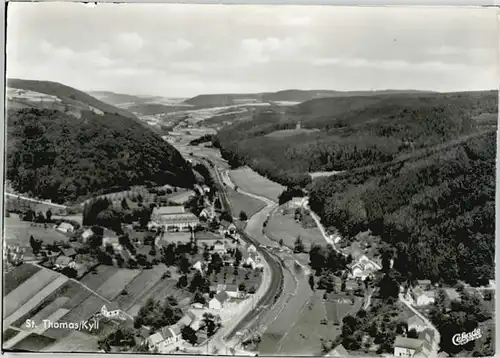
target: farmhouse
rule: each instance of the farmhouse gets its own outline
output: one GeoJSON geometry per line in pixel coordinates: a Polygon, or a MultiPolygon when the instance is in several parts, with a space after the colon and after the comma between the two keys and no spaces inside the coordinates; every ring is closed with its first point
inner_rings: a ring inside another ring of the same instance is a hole
{"type": "Polygon", "coordinates": [[[124,314],[122,310],[118,307],[118,305],[111,303],[112,304],[108,304],[108,306],[104,305],[101,307],[100,314],[104,317],[110,319],[117,319],[124,320],[126,319],[124,314]]]}
{"type": "Polygon", "coordinates": [[[220,310],[225,307],[226,303],[229,299],[229,295],[224,291],[221,291],[215,295],[209,302],[209,308],[215,310],[220,310]]]}
{"type": "Polygon", "coordinates": [[[414,301],[417,306],[426,306],[431,304],[435,302],[435,295],[433,291],[424,291],[419,287],[414,287],[412,290],[412,297],[414,301]]]}
{"type": "Polygon", "coordinates": [[[382,268],[377,263],[369,259],[366,255],[361,255],[356,261],[349,265],[350,272],[350,276],[354,278],[360,278],[364,280],[369,276],[370,276],[376,271],[380,270],[382,268]]]}
{"type": "Polygon", "coordinates": [[[414,329],[418,332],[421,332],[425,330],[426,326],[425,322],[419,317],[416,315],[414,315],[408,319],[407,322],[408,326],[408,330],[414,329]]]}
{"type": "Polygon", "coordinates": [[[70,233],[74,232],[75,227],[71,224],[66,222],[62,222],[57,228],[58,231],[65,233],[70,233]]]}
{"type": "Polygon", "coordinates": [[[198,218],[194,214],[189,212],[185,212],[184,207],[180,206],[168,206],[164,207],[160,207],[154,208],[151,216],[151,220],[148,224],[148,229],[153,229],[163,227],[166,231],[183,230],[188,230],[197,226],[200,222],[198,218]]]}
{"type": "Polygon", "coordinates": [[[234,224],[235,223],[230,223],[230,222],[226,220],[222,220],[220,223],[220,230],[221,234],[233,234],[235,233],[237,228],[236,227],[234,224]]]}

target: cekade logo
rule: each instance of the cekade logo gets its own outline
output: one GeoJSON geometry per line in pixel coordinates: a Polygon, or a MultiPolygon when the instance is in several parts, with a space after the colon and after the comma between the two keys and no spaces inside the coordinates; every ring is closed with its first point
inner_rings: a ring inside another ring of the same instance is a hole
{"type": "Polygon", "coordinates": [[[481,331],[478,327],[471,332],[467,333],[464,332],[460,334],[455,334],[452,338],[452,340],[453,344],[457,346],[464,345],[471,341],[476,340],[482,337],[481,331]]]}

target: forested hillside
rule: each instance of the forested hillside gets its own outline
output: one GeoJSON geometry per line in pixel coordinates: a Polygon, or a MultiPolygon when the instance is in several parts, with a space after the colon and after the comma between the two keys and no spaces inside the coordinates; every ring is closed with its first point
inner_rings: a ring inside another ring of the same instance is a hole
{"type": "Polygon", "coordinates": [[[150,130],[133,120],[116,114],[98,115],[88,111],[79,119],[54,110],[40,109],[22,109],[8,111],[8,131],[7,136],[8,148],[7,177],[16,191],[51,200],[60,203],[68,203],[91,195],[143,184],[170,184],[183,187],[193,186],[194,178],[191,168],[174,148],[150,130]]]}
{"type": "Polygon", "coordinates": [[[486,113],[497,113],[497,91],[484,92],[455,93],[445,94],[400,94],[372,96],[329,98],[318,99],[302,103],[283,112],[268,109],[257,112],[252,120],[235,123],[221,130],[215,139],[214,144],[220,147],[224,156],[234,166],[247,164],[260,173],[285,185],[307,185],[310,179],[307,173],[318,171],[340,171],[394,160],[397,156],[451,140],[462,135],[475,132],[479,122],[473,117],[486,113]],[[286,136],[267,136],[267,134],[281,130],[288,130],[286,136]],[[319,131],[304,132],[304,129],[319,129],[319,131]],[[299,122],[302,130],[295,129],[299,122]]]}
{"type": "Polygon", "coordinates": [[[336,227],[346,238],[368,229],[396,248],[394,267],[406,277],[431,279],[435,281],[453,282],[462,279],[474,285],[485,284],[487,280],[494,277],[494,242],[496,134],[493,130],[432,154],[391,165],[377,167],[315,181],[310,192],[310,204],[312,209],[320,215],[325,225],[336,227]]]}

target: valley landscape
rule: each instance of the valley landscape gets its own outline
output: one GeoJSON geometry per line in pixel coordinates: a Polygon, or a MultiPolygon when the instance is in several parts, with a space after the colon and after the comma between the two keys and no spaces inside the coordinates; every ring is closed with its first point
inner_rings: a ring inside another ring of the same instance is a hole
{"type": "MultiPolygon", "coordinates": [[[[495,355],[495,176],[498,91],[485,83],[484,90],[440,89],[430,80],[427,88],[409,80],[396,89],[336,89],[334,81],[326,88],[318,78],[316,88],[291,86],[283,78],[279,90],[263,85],[259,91],[244,90],[198,91],[188,95],[169,82],[167,95],[140,95],[119,81],[109,82],[110,90],[84,90],[60,81],[10,78],[7,82],[7,131],[4,209],[3,350],[10,352],[59,352],[267,356],[470,357],[495,355]],[[462,334],[476,331],[474,339],[459,343],[462,334]]],[[[267,57],[259,57],[252,66],[257,76],[267,57]]],[[[277,56],[276,38],[262,47],[277,56]]],[[[279,72],[280,56],[272,70],[279,72]]]]}

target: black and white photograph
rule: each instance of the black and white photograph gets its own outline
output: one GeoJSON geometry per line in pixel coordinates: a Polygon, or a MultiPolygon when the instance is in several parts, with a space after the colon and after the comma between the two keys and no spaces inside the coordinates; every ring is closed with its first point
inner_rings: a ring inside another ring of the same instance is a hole
{"type": "Polygon", "coordinates": [[[3,211],[2,352],[74,353],[241,356],[408,357],[412,358],[485,357],[495,356],[495,168],[497,148],[499,31],[496,7],[473,7],[181,4],[44,2],[12,2],[6,8],[5,154],[3,211]]]}

